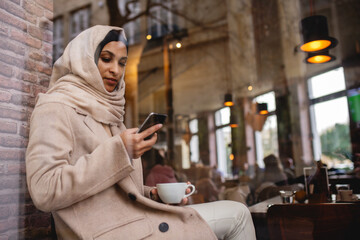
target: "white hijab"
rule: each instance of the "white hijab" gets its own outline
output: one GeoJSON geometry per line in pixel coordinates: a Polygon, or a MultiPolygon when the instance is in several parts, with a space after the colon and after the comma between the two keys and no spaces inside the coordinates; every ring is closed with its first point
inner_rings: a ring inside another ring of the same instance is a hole
{"type": "Polygon", "coordinates": [[[63,55],[55,62],[51,76],[49,89],[46,94],[39,94],[37,101],[37,106],[47,102],[60,102],[76,109],[79,113],[92,116],[97,121],[105,124],[116,125],[122,125],[124,112],[125,98],[124,99],[125,88],[124,75],[120,80],[118,88],[112,92],[109,92],[105,89],[102,78],[94,59],[96,49],[100,43],[111,30],[120,30],[121,34],[125,37],[124,30],[118,27],[96,25],[86,30],[81,33],[68,44],[64,51],[63,55]]]}

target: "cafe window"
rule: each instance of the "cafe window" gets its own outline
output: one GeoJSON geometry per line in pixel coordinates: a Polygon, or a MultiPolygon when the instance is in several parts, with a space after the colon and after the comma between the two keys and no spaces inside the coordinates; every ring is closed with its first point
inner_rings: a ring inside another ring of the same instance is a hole
{"type": "Polygon", "coordinates": [[[342,169],[347,170],[353,168],[353,164],[350,159],[351,151],[351,144],[349,128],[349,109],[343,69],[342,67],[314,76],[308,80],[308,90],[310,101],[310,112],[312,135],[313,151],[315,160],[320,160],[327,164],[328,168],[342,169]]]}
{"type": "Polygon", "coordinates": [[[218,165],[218,170],[222,172],[225,177],[232,177],[232,172],[231,168],[232,166],[230,157],[232,153],[232,149],[231,145],[232,141],[231,128],[229,125],[230,121],[230,116],[231,112],[229,107],[225,107],[215,112],[215,116],[216,134],[216,141],[218,165]]]}
{"type": "Polygon", "coordinates": [[[62,54],[64,49],[64,40],[63,35],[64,37],[63,30],[63,18],[61,17],[54,19],[53,26],[54,26],[53,35],[53,59],[54,63],[62,54]]]}
{"type": "Polygon", "coordinates": [[[192,119],[194,120],[190,120],[189,125],[190,132],[191,136],[190,141],[190,158],[191,162],[199,162],[199,157],[200,159],[199,152],[199,145],[198,126],[198,120],[196,119],[192,119]]]}
{"type": "MultiPolygon", "coordinates": [[[[138,18],[125,24],[123,27],[126,33],[127,40],[129,45],[135,44],[139,42],[140,42],[141,38],[140,29],[140,18],[138,18]]],[[[130,11],[130,15],[127,17],[130,19],[139,14],[139,13],[141,9],[140,2],[136,1],[128,0],[118,0],[118,6],[119,10],[121,13],[121,15],[125,16],[126,14],[126,6],[127,4],[130,11]]]]}
{"type": "Polygon", "coordinates": [[[279,156],[278,138],[277,131],[276,103],[275,102],[275,94],[273,91],[265,94],[260,95],[253,99],[254,102],[261,103],[266,103],[268,108],[268,115],[263,127],[261,131],[255,131],[255,136],[256,156],[259,167],[264,168],[263,158],[271,154],[279,156]]]}
{"type": "Polygon", "coordinates": [[[71,40],[76,37],[79,33],[86,29],[90,27],[90,7],[86,7],[79,10],[75,11],[71,14],[70,27],[70,38],[71,40]]]}
{"type": "MultiPolygon", "coordinates": [[[[150,13],[148,19],[148,34],[152,36],[153,38],[157,38],[178,30],[178,27],[176,15],[171,12],[173,11],[170,11],[160,6],[156,6],[156,7],[151,8],[150,13]]],[[[178,5],[177,1],[168,1],[154,0],[153,2],[164,5],[169,9],[177,9],[178,5]]]]}

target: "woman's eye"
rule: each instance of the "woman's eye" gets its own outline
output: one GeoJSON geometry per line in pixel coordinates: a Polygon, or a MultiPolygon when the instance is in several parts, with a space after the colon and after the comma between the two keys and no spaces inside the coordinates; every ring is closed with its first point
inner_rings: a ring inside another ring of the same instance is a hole
{"type": "Polygon", "coordinates": [[[126,62],[119,62],[119,66],[120,65],[124,67],[126,66],[126,62]]]}
{"type": "Polygon", "coordinates": [[[101,60],[106,63],[110,62],[111,60],[111,59],[106,57],[102,57],[101,60]]]}

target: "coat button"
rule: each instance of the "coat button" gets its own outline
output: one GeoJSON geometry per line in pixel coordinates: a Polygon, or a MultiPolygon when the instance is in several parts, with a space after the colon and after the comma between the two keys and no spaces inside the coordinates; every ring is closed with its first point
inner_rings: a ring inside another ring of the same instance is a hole
{"type": "Polygon", "coordinates": [[[134,194],[130,193],[128,193],[128,197],[133,201],[136,201],[136,196],[134,194]]]}
{"type": "Polygon", "coordinates": [[[170,226],[166,223],[164,222],[160,224],[159,225],[159,229],[161,232],[165,232],[168,231],[169,227],[170,226]]]}

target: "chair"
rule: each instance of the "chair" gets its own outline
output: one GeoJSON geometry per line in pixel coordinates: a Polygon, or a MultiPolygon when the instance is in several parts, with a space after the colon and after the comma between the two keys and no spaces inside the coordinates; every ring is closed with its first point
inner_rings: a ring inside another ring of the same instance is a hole
{"type": "Polygon", "coordinates": [[[188,197],[189,204],[194,204],[205,203],[204,196],[202,194],[198,193],[196,193],[192,194],[192,195],[188,197]]]}
{"type": "Polygon", "coordinates": [[[321,239],[354,239],[354,236],[359,236],[360,216],[360,204],[344,203],[331,203],[327,204],[280,204],[269,207],[267,214],[268,229],[270,240],[285,240],[289,239],[293,240],[314,239],[314,240],[321,239]]]}

